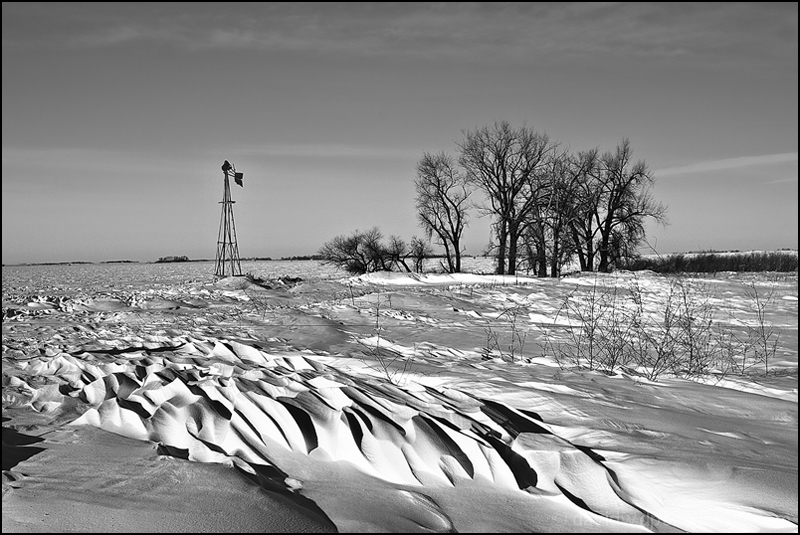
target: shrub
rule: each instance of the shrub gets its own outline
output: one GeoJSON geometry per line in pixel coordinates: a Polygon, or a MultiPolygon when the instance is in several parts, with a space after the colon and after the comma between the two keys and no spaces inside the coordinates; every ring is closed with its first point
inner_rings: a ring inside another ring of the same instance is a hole
{"type": "Polygon", "coordinates": [[[779,334],[767,317],[767,312],[774,301],[774,289],[761,290],[752,282],[746,293],[755,320],[748,322],[744,336],[737,334],[733,326],[714,320],[714,301],[708,289],[678,275],[663,278],[666,288],[656,292],[646,292],[635,277],[622,292],[615,281],[604,289],[597,279],[588,289],[575,289],[566,298],[560,310],[570,321],[563,338],[546,341],[546,347],[552,351],[557,362],[563,367],[575,366],[612,373],[622,368],[655,381],[664,374],[692,378],[714,375],[720,378],[731,372],[744,373],[755,365],[762,364],[764,375],[769,374],[769,364],[775,357],[778,348],[779,334]]]}
{"type": "Polygon", "coordinates": [[[413,271],[408,264],[409,259],[413,260],[413,264],[415,271],[421,271],[422,263],[426,256],[430,254],[430,247],[420,239],[413,237],[410,246],[403,240],[396,236],[391,236],[387,245],[383,241],[383,234],[375,227],[367,231],[356,231],[349,236],[343,235],[338,236],[323,245],[319,252],[322,262],[335,265],[354,275],[383,271],[391,271],[395,269],[401,269],[409,272],[413,271]]]}
{"type": "Polygon", "coordinates": [[[638,257],[625,262],[618,263],[617,267],[633,271],[640,270],[651,270],[658,273],[702,272],[709,273],[726,271],[747,272],[762,272],[766,271],[785,272],[796,272],[798,268],[798,254],[793,251],[779,251],[775,252],[740,252],[726,253],[704,252],[693,254],[676,254],[654,257],[638,257]]]}

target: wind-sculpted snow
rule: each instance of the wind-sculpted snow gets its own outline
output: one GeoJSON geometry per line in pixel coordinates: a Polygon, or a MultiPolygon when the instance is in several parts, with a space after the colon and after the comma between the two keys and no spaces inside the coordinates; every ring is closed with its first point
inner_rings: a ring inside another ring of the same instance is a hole
{"type": "MultiPolygon", "coordinates": [[[[3,531],[322,531],[375,532],[686,531],[797,532],[797,278],[762,286],[769,303],[767,320],[781,340],[767,374],[753,367],[747,374],[717,373],[691,379],[669,373],[654,382],[631,366],[603,372],[560,361],[554,352],[586,318],[570,313],[592,296],[624,295],[639,287],[644,318],[656,319],[673,281],[652,275],[577,276],[560,280],[531,280],[475,276],[374,274],[359,278],[291,278],[274,270],[283,264],[263,263],[253,276],[210,281],[199,276],[200,266],[57,267],[3,267],[3,531]]],[[[745,293],[753,288],[735,278],[685,280],[692,286],[714,285],[709,297],[715,328],[744,337],[757,319],[745,293]]]]}
{"type": "MultiPolygon", "coordinates": [[[[195,461],[233,465],[267,487],[301,499],[330,469],[380,481],[396,495],[391,503],[416,519],[418,526],[438,532],[470,528],[449,512],[447,502],[473,500],[478,508],[485,500],[474,493],[477,487],[484,493],[515,497],[525,530],[556,529],[632,531],[672,529],[633,503],[599,454],[556,435],[538,415],[445,387],[406,389],[377,378],[344,373],[319,361],[325,358],[305,352],[272,354],[257,347],[231,341],[191,339],[182,345],[115,350],[113,355],[101,352],[65,353],[15,362],[29,374],[50,379],[47,386],[25,385],[20,379],[4,390],[4,397],[15,391],[28,395],[35,410],[53,412],[68,400],[80,400],[85,410],[72,424],[90,425],[135,439],[157,443],[161,453],[195,461]]],[[[336,522],[335,502],[324,511],[336,522]]],[[[486,525],[502,525],[503,519],[486,520],[486,525]]],[[[483,517],[498,514],[484,508],[483,517]]]]}

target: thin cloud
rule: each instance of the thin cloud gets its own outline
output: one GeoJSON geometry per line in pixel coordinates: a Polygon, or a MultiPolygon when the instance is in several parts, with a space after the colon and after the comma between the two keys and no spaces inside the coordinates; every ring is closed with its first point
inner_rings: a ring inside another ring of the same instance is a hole
{"type": "Polygon", "coordinates": [[[236,5],[233,9],[208,3],[187,11],[182,4],[165,3],[142,10],[126,4],[102,6],[60,6],[51,13],[36,10],[34,18],[22,16],[27,8],[18,5],[13,12],[22,24],[3,26],[4,45],[61,40],[74,47],[111,47],[145,43],[165,44],[192,51],[212,50],[305,51],[321,54],[344,54],[354,56],[406,56],[483,61],[501,59],[521,61],[557,62],[572,58],[633,58],[692,61],[710,64],[775,60],[797,62],[797,9],[796,5],[726,4],[684,4],[677,9],[673,5],[660,3],[495,3],[482,4],[326,3],[272,3],[236,5]]]}
{"type": "Polygon", "coordinates": [[[21,170],[77,171],[111,173],[120,173],[134,171],[144,174],[163,174],[178,167],[172,162],[168,162],[148,154],[129,151],[74,148],[47,148],[3,147],[2,152],[2,168],[16,171],[21,170]]]}
{"type": "Polygon", "coordinates": [[[798,152],[733,158],[701,162],[686,166],[682,166],[666,168],[654,171],[654,174],[659,177],[680,175],[693,173],[708,172],[745,167],[798,161],[798,152]]]}
{"type": "Polygon", "coordinates": [[[774,185],[781,184],[794,183],[798,182],[798,177],[794,176],[796,177],[793,177],[782,179],[773,180],[765,183],[767,184],[765,185],[774,185]]]}
{"type": "Polygon", "coordinates": [[[375,147],[356,145],[334,144],[268,144],[270,145],[254,146],[237,149],[233,152],[237,154],[259,156],[281,157],[328,158],[379,159],[384,158],[417,158],[422,154],[418,151],[409,149],[400,149],[384,147],[375,147]]]}

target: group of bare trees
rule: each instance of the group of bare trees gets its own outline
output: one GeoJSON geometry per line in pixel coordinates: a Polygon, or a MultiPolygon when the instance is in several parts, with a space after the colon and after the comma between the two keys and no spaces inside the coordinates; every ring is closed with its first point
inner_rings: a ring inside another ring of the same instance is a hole
{"type": "Polygon", "coordinates": [[[414,236],[408,244],[398,236],[390,236],[387,244],[384,240],[383,235],[376,226],[367,231],[356,231],[349,235],[337,236],[323,245],[319,252],[325,261],[337,265],[348,272],[354,274],[359,274],[398,269],[408,271],[421,272],[424,260],[432,253],[429,243],[414,236]]]}
{"type": "Polygon", "coordinates": [[[461,238],[468,219],[468,210],[475,205],[480,215],[492,217],[492,243],[498,274],[513,274],[522,266],[540,276],[558,276],[563,266],[576,256],[583,271],[609,271],[618,259],[630,256],[645,238],[645,220],[650,217],[665,225],[666,207],[654,201],[650,191],[655,181],[643,161],[633,162],[630,142],[625,138],[614,152],[609,151],[601,155],[598,149],[571,154],[547,136],[524,126],[517,130],[505,121],[463,133],[465,138],[457,144],[459,155],[457,161],[444,153],[433,155],[426,153],[417,166],[416,205],[420,223],[428,236],[444,247],[450,271],[460,271],[461,238]],[[482,204],[467,203],[474,188],[481,191],[486,199],[482,204]]]}
{"type": "MultiPolygon", "coordinates": [[[[419,223],[426,237],[442,247],[444,254],[443,269],[460,273],[463,248],[463,235],[473,207],[480,216],[492,218],[492,251],[496,259],[496,274],[513,274],[522,268],[541,277],[560,275],[562,268],[576,257],[582,271],[610,271],[617,261],[631,257],[645,238],[645,222],[649,218],[666,225],[666,206],[654,201],[650,191],[655,181],[644,161],[633,161],[630,143],[626,138],[614,150],[601,154],[598,149],[571,153],[546,135],[525,126],[515,129],[506,120],[490,126],[463,131],[464,138],[457,143],[458,155],[424,153],[416,168],[416,209],[419,223]],[[483,194],[484,202],[475,202],[472,195],[477,191],[483,194]]],[[[338,237],[325,244],[319,253],[326,259],[355,274],[395,268],[412,271],[406,259],[414,258],[414,271],[421,271],[423,258],[430,253],[430,245],[415,236],[409,245],[393,235],[388,245],[383,245],[381,233],[376,229],[338,237]]]]}

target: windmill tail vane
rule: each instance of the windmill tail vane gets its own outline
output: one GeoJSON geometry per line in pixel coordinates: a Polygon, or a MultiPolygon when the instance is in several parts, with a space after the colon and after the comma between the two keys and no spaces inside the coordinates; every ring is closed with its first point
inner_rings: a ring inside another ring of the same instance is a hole
{"type": "Polygon", "coordinates": [[[224,163],[222,169],[227,178],[229,172],[232,171],[235,181],[239,186],[243,187],[243,177],[244,173],[240,172],[236,172],[235,167],[226,159],[224,163]]]}
{"type": "Polygon", "coordinates": [[[219,230],[215,263],[215,277],[222,278],[230,276],[242,276],[236,233],[233,206],[235,202],[231,198],[229,178],[233,175],[234,181],[243,188],[243,173],[237,172],[234,166],[226,159],[222,168],[224,176],[224,188],[222,204],[222,212],[219,230]]]}

